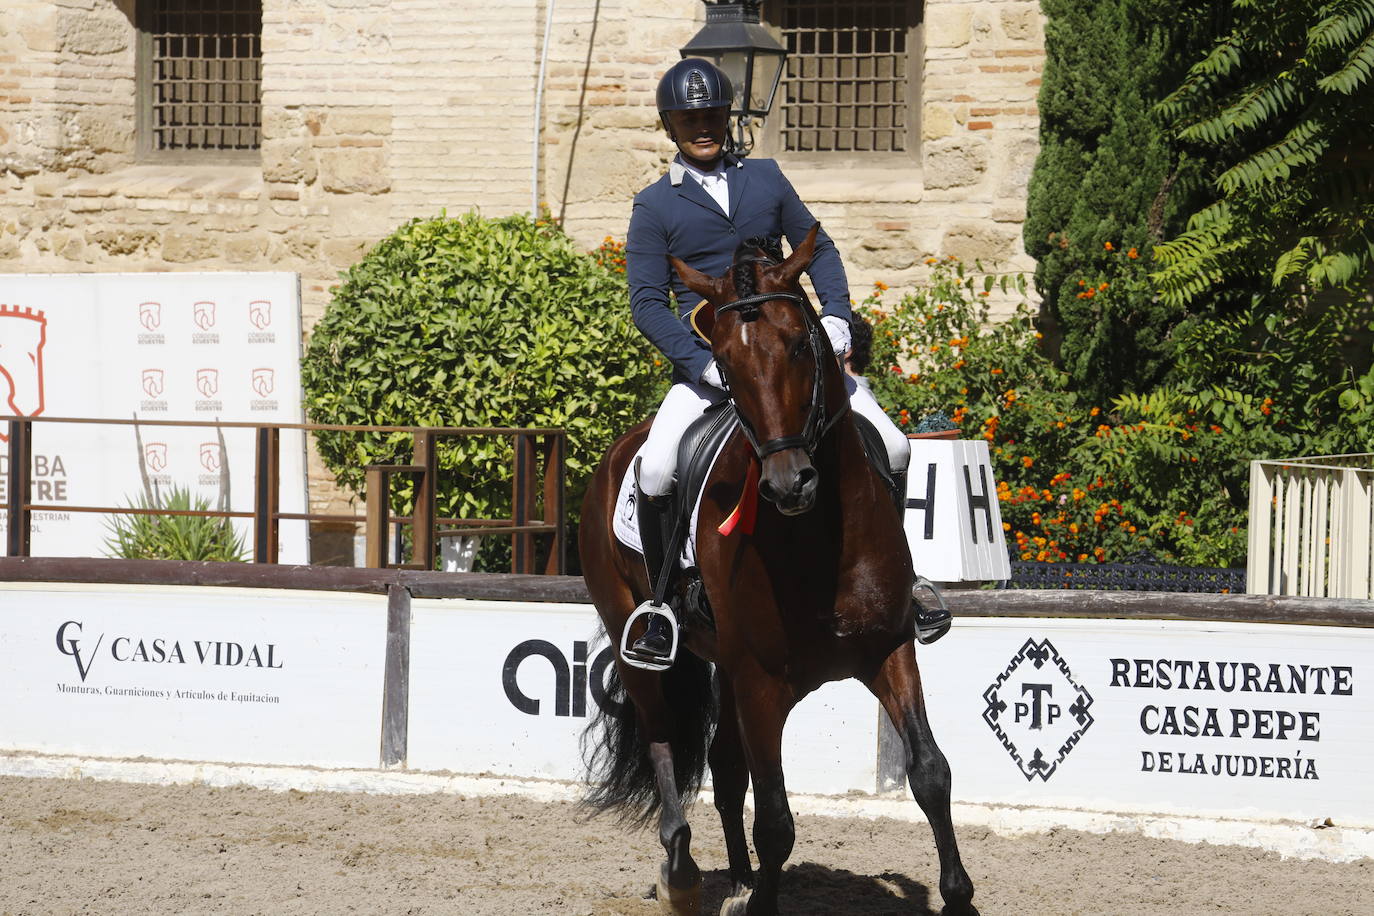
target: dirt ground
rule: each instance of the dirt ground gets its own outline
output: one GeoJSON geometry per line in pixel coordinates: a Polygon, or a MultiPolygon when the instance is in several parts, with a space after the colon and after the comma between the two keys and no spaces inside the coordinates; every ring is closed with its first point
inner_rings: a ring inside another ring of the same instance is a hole
{"type": "MultiPolygon", "coordinates": [[[[49,914],[384,914],[540,914],[649,916],[659,911],[648,895],[660,856],[652,831],[624,831],[605,819],[580,823],[571,804],[444,795],[389,796],[181,787],[0,777],[0,915],[49,914]]],[[[1249,849],[1062,831],[1012,839],[967,826],[959,831],[964,860],[977,889],[975,900],[981,914],[1339,914],[1374,913],[1374,860],[1345,864],[1292,860],[1249,849]]],[[[911,916],[939,912],[935,850],[927,827],[893,821],[798,817],[796,847],[787,868],[783,911],[796,916],[911,916]]],[[[699,804],[693,811],[698,861],[706,872],[704,913],[715,914],[726,891],[725,855],[713,809],[699,804]]]]}

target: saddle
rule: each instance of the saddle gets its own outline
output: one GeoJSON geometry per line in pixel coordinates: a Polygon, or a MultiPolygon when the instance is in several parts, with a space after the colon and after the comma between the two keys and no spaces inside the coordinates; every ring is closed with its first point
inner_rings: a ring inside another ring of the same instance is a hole
{"type": "MultiPolygon", "coordinates": [[[[726,399],[710,407],[688,427],[678,446],[679,480],[672,506],[669,526],[670,536],[665,546],[666,556],[681,557],[692,513],[704,489],[706,480],[717,456],[727,440],[740,425],[733,401],[726,399]]],[[[897,486],[887,455],[887,450],[875,425],[861,415],[853,413],[862,446],[871,465],[891,491],[897,486]]],[[[714,631],[714,617],[706,597],[698,567],[690,566],[681,573],[685,592],[684,612],[694,622],[714,631]]]]}

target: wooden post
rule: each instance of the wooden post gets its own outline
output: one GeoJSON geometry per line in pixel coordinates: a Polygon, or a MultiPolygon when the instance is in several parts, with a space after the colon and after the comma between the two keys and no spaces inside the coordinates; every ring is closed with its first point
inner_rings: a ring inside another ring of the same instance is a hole
{"type": "Polygon", "coordinates": [[[414,435],[413,465],[422,468],[414,490],[415,500],[413,511],[413,562],[423,569],[429,570],[434,568],[436,547],[435,540],[435,515],[437,480],[437,457],[433,435],[428,430],[417,430],[414,435]]]}
{"type": "Polygon", "coordinates": [[[30,528],[31,512],[28,508],[32,460],[32,422],[21,420],[12,420],[9,424],[9,477],[8,482],[9,498],[7,508],[7,555],[13,557],[30,557],[30,528]]]}
{"type": "MultiPolygon", "coordinates": [[[[515,527],[528,525],[534,513],[535,496],[534,477],[536,464],[534,442],[530,435],[517,432],[514,436],[514,468],[512,520],[515,527]]],[[[512,535],[512,573],[529,574],[534,573],[534,544],[533,535],[521,532],[512,535]]]]}
{"type": "Polygon", "coordinates": [[[387,642],[385,660],[381,742],[381,761],[383,767],[405,766],[408,752],[408,694],[410,647],[411,594],[404,586],[393,584],[388,587],[387,642]]]}
{"type": "Polygon", "coordinates": [[[544,523],[555,527],[544,571],[545,575],[564,575],[566,568],[566,536],[565,466],[566,436],[562,433],[551,433],[546,438],[544,473],[544,523]]]}
{"type": "Polygon", "coordinates": [[[389,517],[389,483],[387,471],[380,467],[368,467],[366,471],[365,563],[367,568],[374,569],[386,568],[387,563],[387,541],[389,517]]]}
{"type": "Polygon", "coordinates": [[[255,563],[276,563],[278,559],[279,542],[280,486],[279,476],[280,462],[280,429],[273,427],[259,427],[257,433],[254,521],[255,563]]]}

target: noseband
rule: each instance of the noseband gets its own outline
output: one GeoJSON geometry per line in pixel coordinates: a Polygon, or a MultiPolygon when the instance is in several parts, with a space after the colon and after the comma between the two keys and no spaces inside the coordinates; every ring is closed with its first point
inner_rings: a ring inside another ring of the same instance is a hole
{"type": "MultiPolygon", "coordinates": [[[[809,457],[813,457],[820,441],[850,407],[849,400],[845,398],[844,406],[832,416],[826,417],[826,392],[822,361],[827,354],[818,323],[809,321],[804,316],[808,329],[808,337],[815,367],[810,403],[802,434],[775,438],[761,444],[751,423],[741,412],[736,411],[742,431],[761,462],[769,455],[792,448],[803,448],[809,457]]],[[[750,295],[717,307],[716,314],[738,310],[745,316],[755,313],[763,303],[776,300],[790,301],[802,306],[806,301],[802,295],[786,292],[775,292],[750,295]]],[[[747,259],[771,266],[777,262],[760,258],[747,259]]]]}

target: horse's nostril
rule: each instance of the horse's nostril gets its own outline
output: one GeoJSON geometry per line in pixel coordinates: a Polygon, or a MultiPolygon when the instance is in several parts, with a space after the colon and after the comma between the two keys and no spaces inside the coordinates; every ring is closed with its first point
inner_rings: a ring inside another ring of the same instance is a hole
{"type": "Polygon", "coordinates": [[[800,494],[804,494],[809,492],[815,488],[818,480],[818,472],[813,468],[807,467],[800,470],[797,475],[794,491],[800,494]]]}
{"type": "Polygon", "coordinates": [[[766,478],[760,480],[759,487],[760,492],[763,497],[771,502],[775,502],[777,494],[770,481],[766,478]]]}

